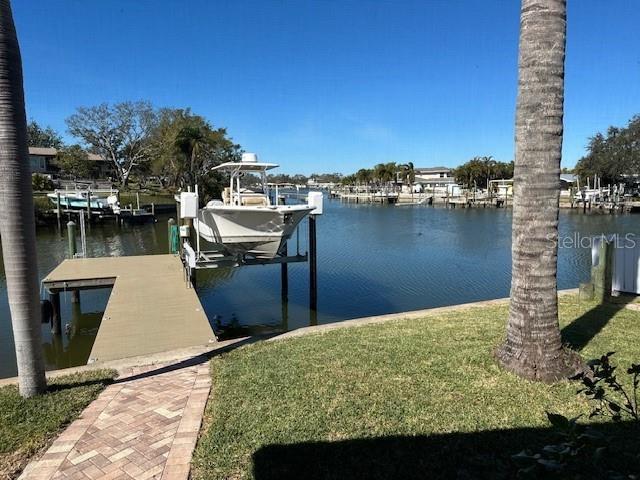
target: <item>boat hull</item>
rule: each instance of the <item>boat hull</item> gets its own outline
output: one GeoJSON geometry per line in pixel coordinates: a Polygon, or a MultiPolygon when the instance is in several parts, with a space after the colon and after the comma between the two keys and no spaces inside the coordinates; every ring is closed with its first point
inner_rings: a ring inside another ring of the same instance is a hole
{"type": "MultiPolygon", "coordinates": [[[[85,198],[62,195],[60,197],[60,205],[62,208],[71,210],[78,209],[87,209],[87,199],[85,198]]],[[[106,210],[108,207],[108,203],[105,198],[97,197],[92,197],[90,204],[92,210],[106,210]]],[[[57,206],[57,194],[48,194],[47,196],[53,205],[57,206]]]]}
{"type": "Polygon", "coordinates": [[[211,243],[223,246],[231,254],[246,254],[259,259],[273,259],[278,253],[283,243],[290,238],[300,222],[313,208],[306,205],[296,205],[292,206],[262,207],[248,207],[218,206],[206,207],[200,210],[195,225],[200,236],[211,243]]]}

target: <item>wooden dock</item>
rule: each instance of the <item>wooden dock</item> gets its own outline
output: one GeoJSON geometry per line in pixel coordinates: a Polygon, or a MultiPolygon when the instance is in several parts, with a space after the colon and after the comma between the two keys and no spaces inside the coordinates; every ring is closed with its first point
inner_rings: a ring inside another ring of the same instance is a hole
{"type": "Polygon", "coordinates": [[[155,353],[192,346],[205,345],[217,341],[195,291],[185,281],[181,259],[172,255],[148,255],[143,256],[109,257],[65,260],[43,280],[44,287],[53,295],[65,291],[112,287],[112,291],[108,302],[88,362],[112,360],[155,353]]]}

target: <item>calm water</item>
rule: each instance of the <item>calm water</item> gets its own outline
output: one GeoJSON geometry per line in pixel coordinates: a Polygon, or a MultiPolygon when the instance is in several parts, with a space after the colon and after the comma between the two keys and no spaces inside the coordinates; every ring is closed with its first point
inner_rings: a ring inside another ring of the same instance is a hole
{"type": "MultiPolygon", "coordinates": [[[[318,315],[311,315],[308,308],[308,264],[289,264],[289,302],[283,310],[280,289],[280,265],[257,266],[198,272],[198,294],[215,331],[229,333],[245,327],[261,330],[292,329],[315,323],[329,323],[357,317],[426,308],[508,296],[510,280],[511,211],[502,209],[456,209],[355,205],[328,201],[323,216],[318,219],[318,315]]],[[[68,295],[61,295],[63,324],[69,324],[70,332],[57,339],[51,336],[47,325],[43,326],[44,350],[48,369],[61,368],[86,363],[110,290],[95,290],[82,293],[81,307],[72,304],[68,295]]],[[[158,224],[120,227],[110,224],[92,226],[89,233],[88,248],[92,256],[110,256],[164,253],[167,247],[166,217],[160,217],[158,224]]],[[[560,234],[589,236],[604,233],[640,233],[640,216],[585,215],[575,212],[561,212],[560,234]]],[[[561,249],[559,256],[559,288],[573,288],[588,277],[591,253],[585,249],[561,249]]],[[[15,363],[3,266],[0,266],[0,377],[15,375],[15,363]]],[[[39,275],[44,276],[66,257],[66,240],[53,228],[40,228],[38,232],[39,275]]],[[[306,222],[301,226],[300,251],[306,252],[306,222]]],[[[290,240],[289,253],[296,252],[296,238],[290,240]]]]}

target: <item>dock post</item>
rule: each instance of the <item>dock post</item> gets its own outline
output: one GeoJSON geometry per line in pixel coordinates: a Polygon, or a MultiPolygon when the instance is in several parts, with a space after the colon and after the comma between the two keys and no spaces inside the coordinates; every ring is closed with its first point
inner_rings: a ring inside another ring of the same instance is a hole
{"type": "Polygon", "coordinates": [[[60,193],[56,191],[56,196],[57,216],[57,223],[58,229],[60,232],[62,231],[61,226],[61,204],[60,193]]]}
{"type": "Polygon", "coordinates": [[[137,208],[139,211],[140,207],[140,199],[139,192],[136,192],[136,196],[137,208]]]}
{"type": "Polygon", "coordinates": [[[91,189],[89,188],[87,192],[87,218],[90,224],[91,222],[91,189]]]}
{"type": "Polygon", "coordinates": [[[174,227],[176,223],[173,218],[169,218],[167,224],[168,222],[168,250],[171,254],[175,253],[174,250],[172,242],[172,237],[173,225],[174,227]]]}
{"type": "Polygon", "coordinates": [[[151,205],[151,213],[155,220],[155,203],[152,202],[151,205]]]}
{"type": "MultiPolygon", "coordinates": [[[[281,265],[281,300],[282,320],[283,328],[286,332],[288,329],[288,264],[284,261],[281,265]]],[[[281,251],[283,257],[288,257],[288,249],[287,242],[285,241],[281,251]]]]}
{"type": "Polygon", "coordinates": [[[309,257],[310,279],[309,285],[310,287],[310,311],[317,311],[317,261],[316,238],[316,219],[315,215],[309,215],[309,257]]]}
{"type": "Polygon", "coordinates": [[[51,333],[55,335],[61,335],[61,322],[60,299],[60,295],[57,291],[56,293],[50,293],[50,301],[52,306],[51,329],[51,333]]]}
{"type": "Polygon", "coordinates": [[[76,242],[76,224],[72,221],[67,222],[67,230],[69,250],[69,258],[73,259],[77,253],[76,242]]]}
{"type": "Polygon", "coordinates": [[[71,290],[71,299],[72,303],[79,304],[80,302],[80,291],[77,289],[73,289],[75,290],[71,290]]]}
{"type": "Polygon", "coordinates": [[[197,269],[195,268],[189,268],[189,278],[191,285],[194,290],[197,290],[197,269]]]}

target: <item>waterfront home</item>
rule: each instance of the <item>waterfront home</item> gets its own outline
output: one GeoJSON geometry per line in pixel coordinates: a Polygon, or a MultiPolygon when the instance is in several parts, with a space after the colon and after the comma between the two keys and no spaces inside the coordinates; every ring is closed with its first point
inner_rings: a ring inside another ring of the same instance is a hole
{"type": "Polygon", "coordinates": [[[453,174],[451,169],[446,167],[427,167],[425,168],[415,168],[415,183],[421,184],[424,191],[433,191],[441,193],[445,193],[450,186],[456,184],[453,174]]]}
{"type": "MultiPolygon", "coordinates": [[[[60,168],[57,163],[57,149],[46,147],[29,147],[29,156],[31,169],[32,173],[36,173],[50,177],[58,176],[60,172],[60,168]]],[[[111,175],[112,167],[111,161],[99,155],[87,152],[87,160],[92,163],[93,177],[101,179],[105,179],[111,175]]]]}

